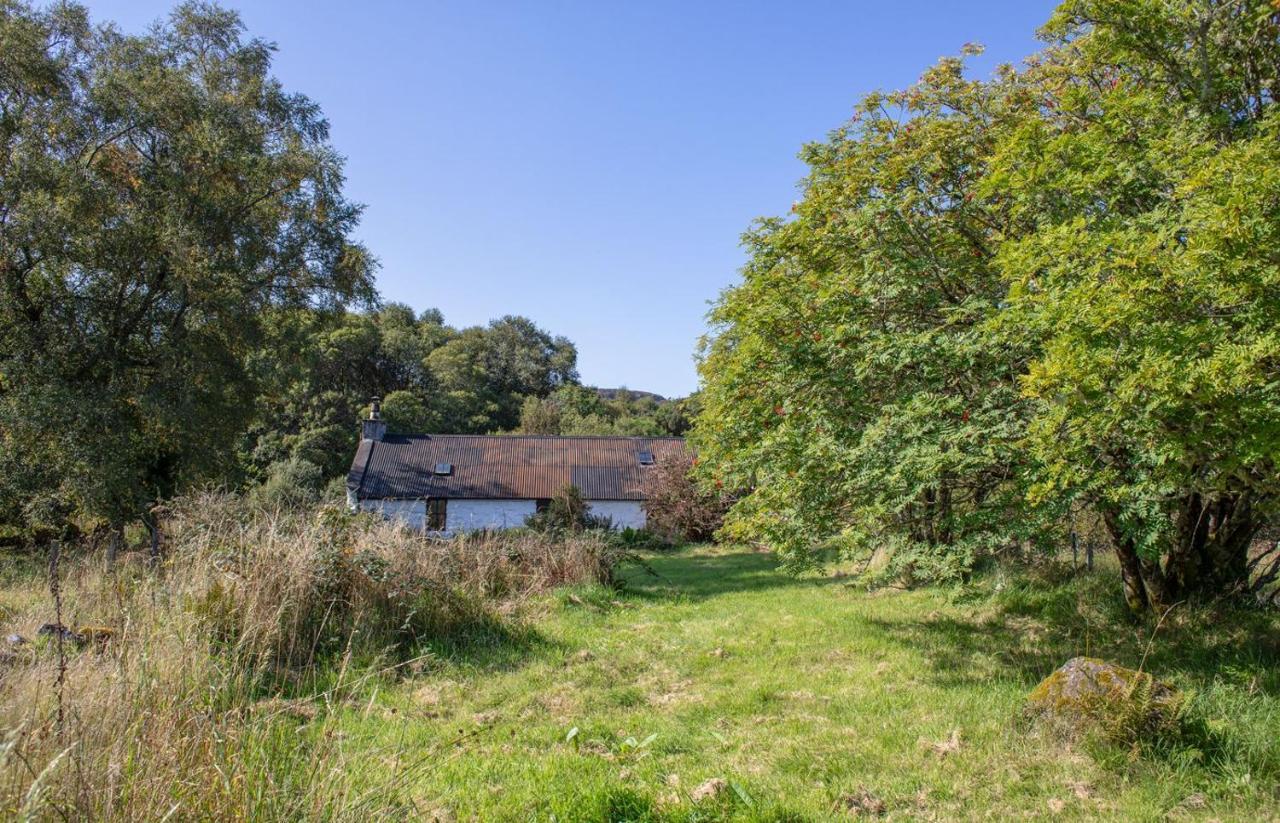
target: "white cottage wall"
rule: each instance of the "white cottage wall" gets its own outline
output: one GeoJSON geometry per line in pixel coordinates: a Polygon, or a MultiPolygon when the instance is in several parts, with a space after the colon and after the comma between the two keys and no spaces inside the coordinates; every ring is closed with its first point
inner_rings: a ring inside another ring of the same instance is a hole
{"type": "Polygon", "coordinates": [[[524,525],[526,519],[535,512],[536,504],[534,500],[453,499],[449,499],[447,504],[446,513],[446,527],[449,532],[512,528],[524,525]]]}
{"type": "Polygon", "coordinates": [[[587,502],[589,512],[595,516],[605,516],[610,518],[614,528],[619,529],[629,527],[637,529],[645,528],[646,521],[646,515],[641,501],[594,500],[587,502]]]}
{"type": "Polygon", "coordinates": [[[360,501],[360,509],[366,511],[373,511],[381,513],[385,518],[399,520],[411,527],[420,530],[425,528],[426,506],[425,500],[384,500],[372,499],[360,501]]]}

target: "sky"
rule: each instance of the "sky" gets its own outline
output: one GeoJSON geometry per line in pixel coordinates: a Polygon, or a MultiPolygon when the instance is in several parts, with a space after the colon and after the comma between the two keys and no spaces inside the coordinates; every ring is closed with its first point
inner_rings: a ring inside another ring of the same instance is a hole
{"type": "MultiPolygon", "coordinates": [[[[972,67],[978,77],[1036,51],[1035,31],[1053,10],[1050,0],[847,0],[843,2],[696,2],[585,0],[577,2],[330,2],[326,0],[223,0],[241,13],[249,34],[277,44],[274,72],[290,91],[304,93],[319,104],[331,123],[331,141],[347,159],[347,196],[367,207],[357,236],[379,259],[378,287],[384,300],[440,310],[454,326],[478,325],[506,314],[522,314],[577,345],[583,383],[683,396],[698,387],[694,356],[711,302],[738,279],[745,257],[739,239],[755,217],[787,213],[806,170],[796,153],[848,119],[857,100],[868,91],[909,86],[927,66],[972,40],[988,48],[972,67]]],[[[94,20],[114,20],[124,31],[140,32],[173,6],[163,0],[87,0],[94,20]]]]}

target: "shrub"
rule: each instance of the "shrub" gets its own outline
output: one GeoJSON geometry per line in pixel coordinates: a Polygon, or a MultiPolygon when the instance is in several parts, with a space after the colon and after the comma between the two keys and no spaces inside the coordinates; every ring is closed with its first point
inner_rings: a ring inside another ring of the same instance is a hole
{"type": "Polygon", "coordinates": [[[286,507],[315,502],[319,497],[324,480],[322,471],[319,466],[303,458],[295,457],[274,462],[268,467],[266,480],[251,491],[251,502],[267,508],[286,507]]]}
{"type": "Polygon", "coordinates": [[[613,526],[610,518],[590,514],[589,507],[577,486],[569,485],[559,491],[549,502],[547,507],[526,519],[526,526],[533,531],[544,533],[582,532],[589,530],[609,531],[613,526]]]}
{"type": "Polygon", "coordinates": [[[647,485],[647,500],[645,504],[647,528],[671,543],[710,541],[723,523],[725,514],[732,501],[729,495],[721,491],[704,488],[696,482],[693,472],[695,461],[692,455],[685,451],[655,467],[647,485]]]}

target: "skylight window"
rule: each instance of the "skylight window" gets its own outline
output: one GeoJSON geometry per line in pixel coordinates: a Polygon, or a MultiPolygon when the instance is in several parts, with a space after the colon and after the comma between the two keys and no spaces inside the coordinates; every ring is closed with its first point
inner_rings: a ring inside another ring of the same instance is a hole
{"type": "Polygon", "coordinates": [[[438,476],[450,476],[453,472],[453,464],[445,462],[435,464],[433,473],[438,476]]]}
{"type": "Polygon", "coordinates": [[[639,464],[645,466],[654,465],[655,462],[654,455],[651,451],[639,451],[637,454],[639,464]]]}

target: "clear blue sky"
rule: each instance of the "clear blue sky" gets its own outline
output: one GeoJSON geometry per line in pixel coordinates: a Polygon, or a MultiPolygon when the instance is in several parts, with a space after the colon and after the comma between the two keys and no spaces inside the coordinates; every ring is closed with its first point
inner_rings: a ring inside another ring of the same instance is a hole
{"type": "MultiPolygon", "coordinates": [[[[422,309],[438,306],[452,325],[473,325],[507,313],[524,315],[577,343],[583,382],[683,395],[697,387],[693,354],[710,300],[736,280],[744,258],[738,239],[755,216],[787,212],[804,171],[796,152],[847,119],[858,96],[873,89],[907,86],[927,65],[971,40],[988,46],[974,69],[985,76],[998,62],[1015,62],[1038,47],[1033,35],[1055,5],[1047,0],[894,0],[831,2],[472,2],[356,3],[313,0],[224,2],[240,11],[251,33],[278,44],[275,71],[288,88],[317,100],[332,123],[332,142],[348,159],[348,195],[368,207],[358,235],[382,261],[378,282],[383,297],[422,309]]],[[[94,19],[113,19],[127,31],[139,31],[173,5],[163,0],[88,0],[94,19]]]]}

